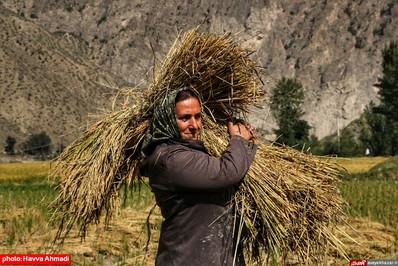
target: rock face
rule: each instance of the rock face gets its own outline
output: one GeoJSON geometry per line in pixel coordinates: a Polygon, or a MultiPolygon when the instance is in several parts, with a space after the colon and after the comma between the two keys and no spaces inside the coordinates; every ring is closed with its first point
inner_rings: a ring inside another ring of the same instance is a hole
{"type": "MultiPolygon", "coordinates": [[[[377,89],[373,86],[381,72],[381,52],[388,43],[398,38],[398,32],[395,25],[398,25],[398,3],[394,0],[379,1],[375,0],[359,1],[340,0],[332,1],[293,1],[287,0],[249,1],[179,1],[175,0],[149,1],[138,0],[132,1],[89,0],[75,1],[22,1],[2,0],[1,5],[26,19],[14,19],[30,25],[38,25],[43,33],[40,38],[53,38],[57,35],[72,39],[75,47],[64,47],[64,52],[78,62],[83,59],[85,63],[118,76],[134,85],[145,87],[151,78],[151,67],[155,59],[161,61],[178,33],[200,24],[202,29],[218,33],[228,32],[239,33],[236,37],[243,45],[255,51],[260,64],[266,68],[272,80],[276,81],[283,76],[297,79],[305,89],[304,117],[312,127],[312,133],[320,138],[335,132],[338,127],[342,127],[359,117],[364,107],[372,100],[377,102],[377,89]],[[77,55],[75,51],[76,47],[83,47],[77,55]]],[[[269,130],[276,125],[266,108],[256,114],[255,124],[269,130]]],[[[78,89],[67,86],[62,88],[58,86],[58,90],[82,91],[88,87],[78,89]]],[[[64,101],[62,106],[76,112],[82,107],[68,105],[64,101]]],[[[90,104],[97,105],[98,96],[92,95],[90,104]]],[[[2,45],[2,49],[9,49],[8,45],[15,45],[16,40],[2,45]]],[[[79,121],[60,120],[65,124],[79,123],[79,121]]],[[[38,95],[38,92],[26,90],[25,94],[38,95]]],[[[4,112],[2,107],[0,119],[4,119],[4,112]]],[[[11,25],[2,25],[3,28],[16,27],[11,25]]],[[[22,125],[24,120],[13,119],[22,125]]],[[[17,78],[13,87],[19,87],[17,78]]],[[[272,81],[267,88],[272,89],[272,81]]],[[[50,93],[52,101],[57,102],[50,93]]],[[[6,60],[16,61],[12,57],[6,60]]],[[[12,123],[7,118],[5,123],[12,123]]],[[[31,69],[33,75],[36,70],[31,69]]]]}

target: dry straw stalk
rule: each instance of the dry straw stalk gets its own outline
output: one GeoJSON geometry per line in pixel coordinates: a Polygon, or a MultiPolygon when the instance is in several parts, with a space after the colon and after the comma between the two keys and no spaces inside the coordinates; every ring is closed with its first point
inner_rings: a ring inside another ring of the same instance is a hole
{"type": "MultiPolygon", "coordinates": [[[[161,66],[156,70],[154,81],[141,97],[144,103],[139,106],[127,106],[111,113],[92,126],[83,136],[67,147],[55,162],[53,175],[61,176],[54,220],[60,225],[56,240],[63,239],[75,224],[84,237],[89,224],[98,223],[104,211],[108,220],[118,209],[119,194],[123,185],[144,182],[138,171],[141,155],[141,146],[145,132],[151,121],[155,103],[159,103],[171,90],[185,86],[196,90],[202,97],[205,126],[202,133],[202,138],[210,153],[218,157],[226,146],[228,137],[224,128],[225,120],[238,115],[243,117],[248,114],[250,107],[262,102],[265,92],[257,85],[260,81],[258,73],[261,69],[250,58],[250,52],[235,43],[232,35],[217,36],[194,29],[177,38],[161,66]]],[[[287,255],[291,253],[297,255],[301,261],[308,263],[322,257],[329,245],[343,253],[342,247],[332,230],[333,226],[343,215],[341,210],[342,200],[336,186],[339,172],[335,166],[315,157],[287,147],[279,147],[260,143],[255,160],[246,177],[236,193],[233,201],[242,219],[240,236],[250,260],[262,262],[267,254],[287,255]]]]}

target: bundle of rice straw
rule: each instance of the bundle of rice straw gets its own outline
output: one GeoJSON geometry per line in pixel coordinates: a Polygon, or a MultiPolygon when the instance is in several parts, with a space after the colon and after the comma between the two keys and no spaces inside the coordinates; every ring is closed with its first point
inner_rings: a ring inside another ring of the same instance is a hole
{"type": "MultiPolygon", "coordinates": [[[[244,116],[248,114],[250,107],[262,102],[265,92],[259,88],[259,69],[250,57],[250,52],[236,44],[232,39],[232,35],[226,34],[222,36],[201,32],[195,28],[178,37],[155,75],[154,81],[142,96],[140,106],[130,106],[112,112],[95,124],[80,138],[67,147],[55,161],[53,174],[62,178],[59,187],[59,195],[54,204],[57,208],[54,218],[60,224],[56,240],[63,239],[75,224],[84,237],[89,224],[98,223],[103,213],[107,220],[118,210],[119,192],[125,184],[136,184],[143,181],[138,171],[141,158],[141,146],[145,132],[151,122],[155,102],[171,90],[184,86],[193,88],[200,93],[203,102],[205,126],[202,131],[202,138],[209,151],[215,156],[219,156],[226,146],[228,139],[225,127],[225,120],[237,115],[244,116]]],[[[317,259],[329,245],[343,253],[341,243],[333,236],[332,228],[343,214],[340,207],[343,202],[335,186],[339,173],[336,167],[315,157],[287,147],[279,147],[260,144],[253,164],[233,200],[241,218],[240,238],[251,260],[263,261],[265,254],[285,255],[291,252],[307,262],[317,259]]]]}
{"type": "MultiPolygon", "coordinates": [[[[286,146],[276,146],[257,143],[259,145],[255,159],[246,176],[235,195],[234,203],[241,219],[240,224],[239,237],[245,248],[249,261],[257,261],[261,266],[267,256],[275,255],[286,259],[286,256],[294,257],[294,261],[306,265],[323,262],[327,253],[333,250],[342,257],[347,259],[343,244],[334,234],[338,232],[350,238],[341,228],[337,227],[339,222],[346,222],[342,207],[345,203],[336,187],[342,169],[337,166],[317,157],[286,146]]],[[[227,144],[226,135],[221,139],[219,134],[226,134],[220,126],[211,121],[206,121],[213,128],[205,134],[205,143],[211,144],[207,147],[212,154],[221,155],[227,144]],[[218,140],[218,145],[214,145],[214,139],[218,140]]]]}

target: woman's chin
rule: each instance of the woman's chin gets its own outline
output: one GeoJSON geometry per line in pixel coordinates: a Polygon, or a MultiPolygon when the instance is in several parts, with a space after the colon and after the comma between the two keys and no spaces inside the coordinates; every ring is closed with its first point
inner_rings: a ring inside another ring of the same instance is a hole
{"type": "Polygon", "coordinates": [[[198,140],[198,134],[183,134],[182,137],[184,140],[198,140]]]}

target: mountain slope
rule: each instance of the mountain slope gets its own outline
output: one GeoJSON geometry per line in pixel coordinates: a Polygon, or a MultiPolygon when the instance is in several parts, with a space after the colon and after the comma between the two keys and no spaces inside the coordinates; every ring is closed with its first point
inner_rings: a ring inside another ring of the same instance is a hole
{"type": "Polygon", "coordinates": [[[17,16],[13,13],[0,7],[0,137],[2,145],[8,135],[17,138],[17,144],[26,139],[28,135],[45,131],[52,139],[53,144],[60,142],[68,143],[81,133],[88,121],[88,115],[103,108],[109,107],[109,95],[112,91],[97,82],[116,82],[115,77],[89,64],[84,61],[85,48],[66,35],[55,36],[49,33],[36,24],[17,16]]]}
{"type": "MultiPolygon", "coordinates": [[[[84,0],[74,3],[70,1],[54,2],[3,0],[0,4],[48,31],[51,35],[58,34],[69,38],[79,45],[83,44],[86,50],[80,50],[85,62],[96,65],[105,71],[116,74],[131,83],[145,87],[150,78],[153,56],[161,60],[170,47],[177,33],[198,25],[204,29],[217,33],[230,32],[239,33],[236,38],[244,45],[256,51],[256,55],[260,64],[266,68],[271,78],[276,81],[283,76],[296,79],[304,86],[306,99],[303,108],[306,113],[304,117],[312,127],[312,132],[320,138],[333,133],[358,118],[365,106],[372,100],[377,102],[377,90],[373,85],[381,74],[381,50],[391,41],[398,39],[398,3],[394,0],[379,1],[375,0],[359,1],[342,0],[330,1],[299,1],[281,0],[257,1],[253,0],[243,1],[230,0],[220,1],[188,1],[174,0],[150,1],[136,0],[132,1],[84,0]]],[[[256,115],[255,124],[269,130],[276,125],[266,109],[256,115]]],[[[79,106],[70,106],[72,111],[79,106]]]]}

